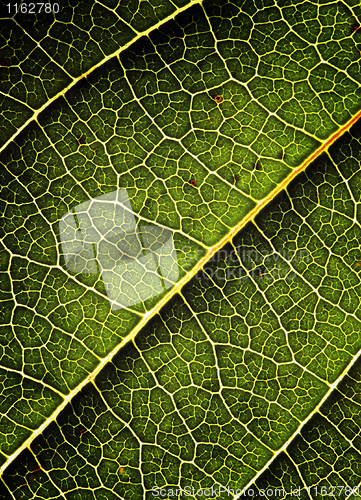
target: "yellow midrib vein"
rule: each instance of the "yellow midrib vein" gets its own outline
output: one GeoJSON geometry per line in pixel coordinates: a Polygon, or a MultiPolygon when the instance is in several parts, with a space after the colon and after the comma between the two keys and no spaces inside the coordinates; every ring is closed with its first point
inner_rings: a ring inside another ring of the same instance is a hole
{"type": "Polygon", "coordinates": [[[133,340],[138,333],[147,323],[152,318],[167,304],[169,300],[181,290],[185,284],[189,282],[208,261],[208,260],[234,237],[246,224],[254,219],[259,212],[283,190],[284,190],[295,177],[307,168],[308,165],[324,152],[361,117],[361,111],[360,111],[328,139],[298,167],[291,172],[268,196],[258,203],[256,207],[236,226],[230,230],[228,234],[215,245],[209,249],[208,253],[194,266],[192,270],[169,291],[157,304],[153,309],[144,314],[142,319],[127,337],[101,361],[94,371],[85,379],[72,391],[65,397],[63,402],[25,442],[16,450],[0,468],[0,474],[2,474],[9,464],[26,448],[28,448],[35,438],[42,433],[49,424],[54,421],[67,404],[77,395],[88,382],[94,383],[94,379],[97,375],[104,367],[128,342],[133,340]]]}
{"type": "MultiPolygon", "coordinates": [[[[161,21],[142,32],[140,32],[126,44],[116,51],[103,58],[102,60],[86,72],[76,78],[74,78],[70,84],[55,95],[34,112],[32,116],[13,134],[13,136],[6,141],[0,149],[0,154],[8,145],[13,142],[16,137],[33,121],[37,121],[38,116],[50,105],[59,98],[65,95],[68,90],[75,86],[78,82],[111,59],[116,57],[127,49],[144,36],[148,36],[153,31],[154,31],[164,24],[173,19],[179,14],[197,4],[201,4],[203,0],[191,0],[189,3],[178,9],[161,21]]],[[[62,67],[51,58],[50,58],[55,65],[59,66],[64,71],[62,67]]],[[[23,101],[18,101],[22,104],[28,107],[23,101]]],[[[45,51],[43,52],[49,57],[51,57],[45,51]]],[[[37,45],[41,48],[39,44],[37,45]]]]}

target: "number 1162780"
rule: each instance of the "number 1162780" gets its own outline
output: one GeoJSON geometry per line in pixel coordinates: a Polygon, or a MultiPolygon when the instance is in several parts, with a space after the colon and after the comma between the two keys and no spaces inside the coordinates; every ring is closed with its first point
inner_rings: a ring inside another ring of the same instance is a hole
{"type": "Polygon", "coordinates": [[[42,3],[36,2],[38,3],[20,3],[22,4],[14,3],[9,3],[6,5],[9,14],[15,14],[19,13],[26,14],[34,14],[42,12],[48,13],[52,13],[56,14],[60,11],[60,7],[58,3],[49,4],[51,3],[42,3]]]}
{"type": "Polygon", "coordinates": [[[322,496],[320,497],[329,496],[337,497],[342,495],[342,498],[351,496],[351,495],[355,496],[359,496],[360,490],[360,486],[321,486],[323,487],[316,486],[311,487],[306,487],[306,489],[310,495],[315,497],[322,496]]]}

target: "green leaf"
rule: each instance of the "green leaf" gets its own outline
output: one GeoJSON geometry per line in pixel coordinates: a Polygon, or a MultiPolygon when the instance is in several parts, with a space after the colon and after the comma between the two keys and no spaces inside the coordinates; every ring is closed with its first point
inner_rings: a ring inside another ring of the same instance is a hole
{"type": "Polygon", "coordinates": [[[326,495],[347,498],[361,481],[359,431],[359,354],[361,345],[360,272],[360,77],[361,9],[356,1],[326,3],[266,2],[262,5],[249,0],[234,3],[211,0],[200,3],[111,2],[61,5],[59,13],[11,14],[2,22],[1,89],[3,100],[1,167],[1,393],[0,459],[3,473],[0,493],[3,498],[131,499],[181,496],[180,488],[192,498],[215,497],[209,488],[235,499],[244,487],[260,497],[262,488],[284,489],[283,499],[299,488],[302,499],[326,495]]]}

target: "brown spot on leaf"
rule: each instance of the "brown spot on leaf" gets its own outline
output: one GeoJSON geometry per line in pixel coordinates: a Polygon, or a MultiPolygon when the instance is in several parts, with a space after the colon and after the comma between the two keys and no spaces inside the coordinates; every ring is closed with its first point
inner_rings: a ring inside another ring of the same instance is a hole
{"type": "Polygon", "coordinates": [[[77,138],[78,145],[80,146],[85,144],[86,142],[86,140],[84,136],[79,137],[81,138],[77,138]]]}
{"type": "Polygon", "coordinates": [[[311,202],[312,200],[315,204],[317,200],[317,204],[319,201],[319,193],[317,190],[317,193],[315,197],[311,198],[311,202]]]}
{"type": "Polygon", "coordinates": [[[22,484],[21,487],[29,485],[31,483],[36,480],[37,477],[39,472],[41,471],[41,466],[33,471],[27,474],[25,480],[26,478],[26,483],[22,484]]]}

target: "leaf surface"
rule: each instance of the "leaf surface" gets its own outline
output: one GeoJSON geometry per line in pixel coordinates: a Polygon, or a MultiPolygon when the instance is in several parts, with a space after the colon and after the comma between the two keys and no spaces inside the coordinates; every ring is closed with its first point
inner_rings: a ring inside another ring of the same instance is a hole
{"type": "MultiPolygon", "coordinates": [[[[314,427],[331,423],[343,440],[342,419],[334,422],[326,415],[337,387],[360,350],[359,206],[360,137],[358,119],[360,90],[359,9],[356,3],[256,5],[248,0],[239,5],[211,1],[189,6],[172,20],[167,19],[178,12],[172,3],[154,7],[143,1],[133,17],[134,5],[116,7],[97,4],[73,8],[65,7],[46,30],[40,15],[35,23],[19,14],[2,28],[9,53],[1,69],[10,88],[4,87],[4,148],[1,154],[2,264],[2,451],[4,494],[17,498],[118,498],[152,498],[152,486],[172,488],[247,487],[256,477],[256,489],[265,483],[286,484],[286,468],[293,484],[315,485],[312,451],[304,459],[305,444],[314,427]],[[47,90],[45,73],[33,70],[39,64],[50,67],[52,90],[47,90]]],[[[349,469],[358,485],[358,447],[352,447],[349,469]]],[[[347,474],[317,476],[333,485],[337,479],[349,484],[347,474]]]]}

